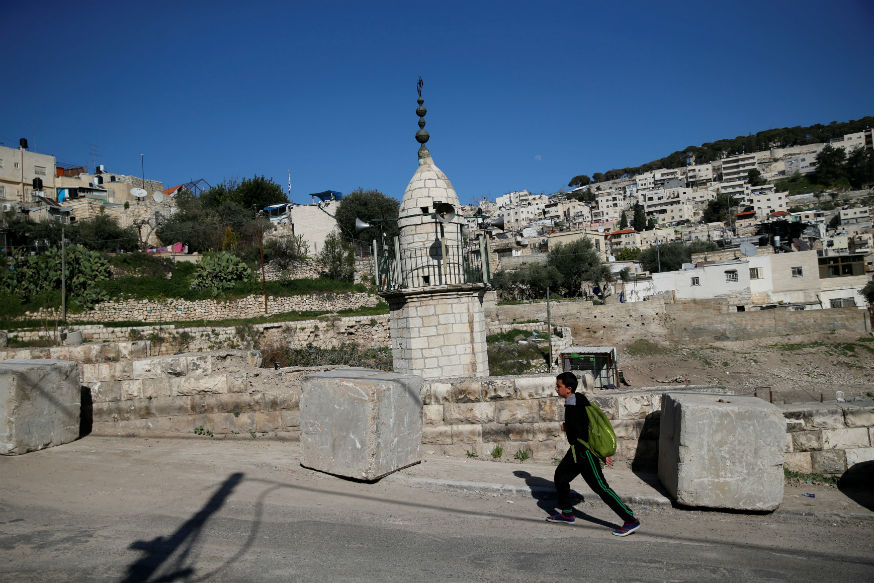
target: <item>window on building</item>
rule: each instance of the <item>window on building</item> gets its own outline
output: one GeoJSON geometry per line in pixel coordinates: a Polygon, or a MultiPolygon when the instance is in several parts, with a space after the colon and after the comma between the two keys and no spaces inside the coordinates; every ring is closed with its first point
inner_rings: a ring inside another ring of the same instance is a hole
{"type": "Polygon", "coordinates": [[[700,278],[698,277],[691,277],[691,286],[700,286],[700,278]]]}
{"type": "Polygon", "coordinates": [[[857,307],[853,298],[835,298],[830,300],[830,307],[834,308],[857,307]]]}
{"type": "Polygon", "coordinates": [[[803,277],[803,268],[800,266],[793,266],[795,267],[791,267],[791,273],[792,277],[796,278],[797,277],[803,277]]]}
{"type": "Polygon", "coordinates": [[[758,279],[762,279],[761,268],[750,268],[750,278],[751,280],[758,279]]]}
{"type": "Polygon", "coordinates": [[[724,272],[726,282],[738,282],[738,272],[735,270],[728,270],[724,272]]]}
{"type": "Polygon", "coordinates": [[[42,166],[34,166],[34,175],[39,176],[46,176],[46,167],[42,166]]]}

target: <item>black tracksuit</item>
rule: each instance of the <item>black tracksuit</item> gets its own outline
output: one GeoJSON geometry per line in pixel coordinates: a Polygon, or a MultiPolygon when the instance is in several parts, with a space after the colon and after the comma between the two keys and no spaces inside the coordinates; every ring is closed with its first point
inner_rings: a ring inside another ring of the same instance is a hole
{"type": "Polygon", "coordinates": [[[588,442],[589,421],[584,408],[590,403],[582,393],[574,393],[565,400],[565,434],[571,446],[555,471],[554,482],[558,497],[559,510],[567,510],[572,507],[570,497],[570,483],[577,475],[581,475],[591,489],[626,523],[633,522],[635,518],[632,512],[620,499],[607,483],[601,469],[601,461],[589,449],[579,442],[578,438],[588,442]]]}

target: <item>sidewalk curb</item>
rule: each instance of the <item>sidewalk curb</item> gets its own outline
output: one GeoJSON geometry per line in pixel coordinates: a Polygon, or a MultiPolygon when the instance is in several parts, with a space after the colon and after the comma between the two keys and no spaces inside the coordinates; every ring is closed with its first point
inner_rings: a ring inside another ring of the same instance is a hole
{"type": "MultiPolygon", "coordinates": [[[[478,493],[531,496],[536,494],[555,495],[555,489],[551,487],[533,487],[491,483],[449,480],[434,478],[429,478],[398,476],[397,481],[413,485],[436,486],[449,489],[478,493]]],[[[666,497],[658,495],[625,494],[618,492],[622,499],[635,504],[644,504],[656,506],[671,506],[671,501],[666,497]]]]}

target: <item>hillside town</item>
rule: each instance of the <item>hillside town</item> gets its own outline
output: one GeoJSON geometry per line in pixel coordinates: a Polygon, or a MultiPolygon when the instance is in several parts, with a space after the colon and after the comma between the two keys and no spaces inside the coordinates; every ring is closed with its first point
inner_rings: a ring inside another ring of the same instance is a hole
{"type": "MultiPolygon", "coordinates": [[[[824,149],[841,150],[846,158],[856,151],[872,151],[872,129],[817,143],[726,156],[709,163],[697,163],[693,155],[682,168],[661,169],[595,182],[586,175],[573,178],[572,189],[547,195],[518,190],[457,209],[473,235],[487,237],[490,273],[511,272],[525,265],[545,264],[552,249],[587,238],[615,277],[600,287],[598,282],[567,292],[606,303],[643,301],[663,293],[675,300],[729,298],[740,310],[782,308],[797,310],[868,306],[860,292],[873,275],[873,202],[871,189],[791,194],[776,188],[782,179],[813,175],[818,171],[817,158],[824,149]],[[696,253],[679,270],[645,269],[637,257],[648,249],[696,242],[708,243],[707,250],[696,253]]],[[[187,241],[160,241],[156,229],[176,212],[176,194],[183,190],[195,195],[211,188],[204,179],[165,188],[161,180],[121,174],[97,165],[92,171],[86,166],[57,163],[54,156],[31,151],[23,138],[18,149],[0,146],[0,209],[9,216],[25,216],[29,222],[77,223],[104,214],[114,218],[121,227],[134,227],[145,249],[185,254],[187,241]]],[[[312,204],[276,203],[263,209],[275,228],[264,237],[300,236],[312,257],[317,257],[329,234],[337,231],[336,213],[341,193],[328,191],[312,195],[312,204]]]]}

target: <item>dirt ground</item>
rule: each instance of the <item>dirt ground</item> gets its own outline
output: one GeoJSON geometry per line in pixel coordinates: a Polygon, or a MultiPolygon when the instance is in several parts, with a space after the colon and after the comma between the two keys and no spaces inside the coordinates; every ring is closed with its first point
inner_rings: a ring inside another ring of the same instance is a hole
{"type": "Polygon", "coordinates": [[[662,383],[675,384],[689,379],[690,384],[712,384],[724,386],[740,394],[756,394],[768,400],[770,389],[775,402],[805,402],[836,399],[839,390],[847,400],[856,397],[871,397],[873,393],[873,340],[871,336],[835,332],[814,336],[785,336],[777,338],[739,341],[715,341],[708,344],[674,345],[640,340],[631,345],[618,345],[619,368],[632,387],[656,386],[662,383]]]}

